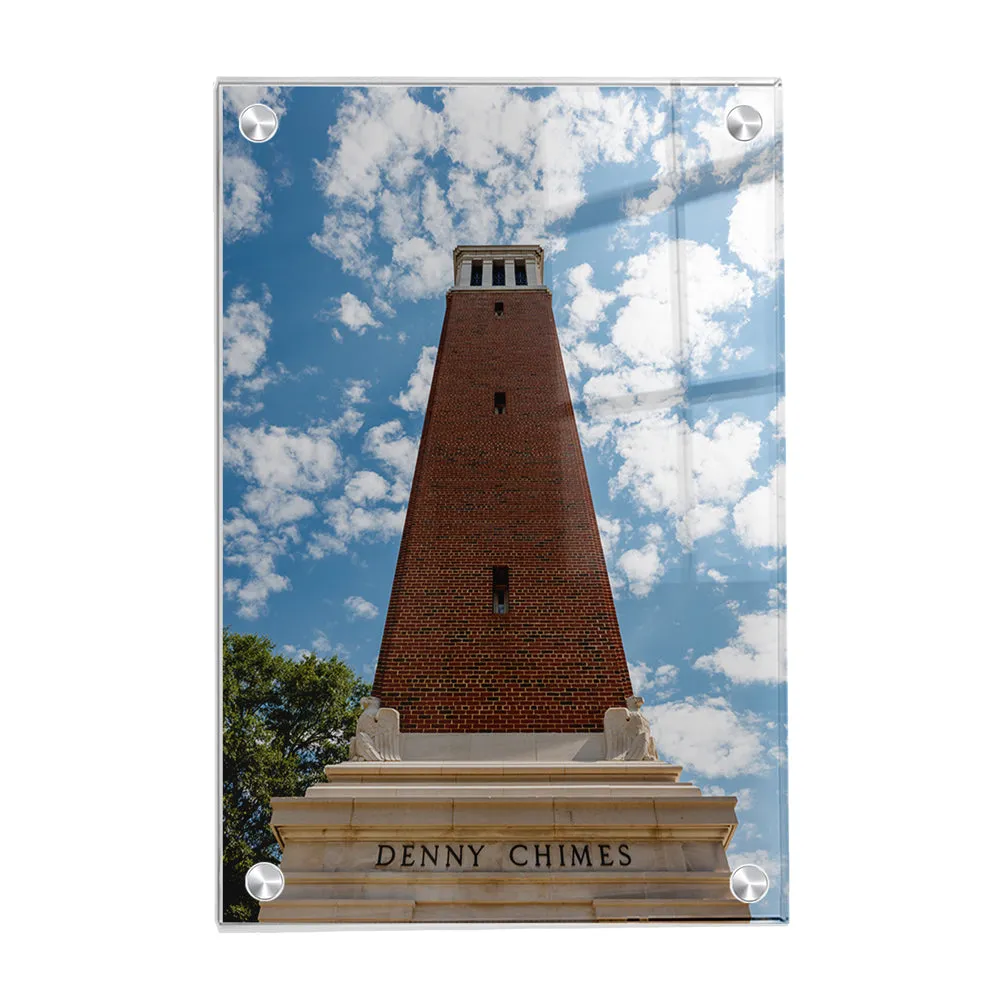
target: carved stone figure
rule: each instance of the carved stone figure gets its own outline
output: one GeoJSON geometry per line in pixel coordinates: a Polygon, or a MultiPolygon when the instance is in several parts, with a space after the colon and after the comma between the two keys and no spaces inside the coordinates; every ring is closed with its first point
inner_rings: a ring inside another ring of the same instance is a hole
{"type": "Polygon", "coordinates": [[[392,708],[380,708],[380,700],[376,697],[366,697],[361,700],[362,711],[357,721],[356,734],[351,740],[349,748],[349,760],[384,761],[400,761],[400,719],[398,711],[392,708]]]}
{"type": "Polygon", "coordinates": [[[626,700],[627,708],[614,707],[607,710],[604,717],[605,760],[658,760],[654,739],[648,723],[640,711],[643,701],[641,697],[633,696],[626,700]]]}

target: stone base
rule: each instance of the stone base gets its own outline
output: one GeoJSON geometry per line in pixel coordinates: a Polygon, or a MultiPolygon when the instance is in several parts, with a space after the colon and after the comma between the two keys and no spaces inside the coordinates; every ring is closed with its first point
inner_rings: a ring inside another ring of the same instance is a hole
{"type": "Polygon", "coordinates": [[[261,922],[374,922],[722,920],[748,920],[750,908],[731,897],[726,849],[736,828],[735,797],[704,797],[692,784],[678,781],[681,768],[657,762],[587,761],[405,761],[388,763],[354,762],[327,767],[328,783],[312,786],[303,798],[273,798],[272,826],[282,847],[286,889],[276,901],[260,905],[261,922]]]}
{"type": "Polygon", "coordinates": [[[602,761],[606,758],[604,733],[458,733],[430,734],[400,733],[401,756],[404,761],[427,762],[457,761],[480,762],[517,762],[538,760],[552,762],[581,761],[602,761]]]}

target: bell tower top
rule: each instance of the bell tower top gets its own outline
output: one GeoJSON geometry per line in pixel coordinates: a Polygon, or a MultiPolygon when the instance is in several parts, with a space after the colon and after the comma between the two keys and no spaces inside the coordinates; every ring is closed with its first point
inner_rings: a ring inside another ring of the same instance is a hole
{"type": "Polygon", "coordinates": [[[542,247],[538,245],[461,245],[454,249],[454,290],[476,290],[499,287],[516,289],[544,287],[544,253],[542,247]]]}

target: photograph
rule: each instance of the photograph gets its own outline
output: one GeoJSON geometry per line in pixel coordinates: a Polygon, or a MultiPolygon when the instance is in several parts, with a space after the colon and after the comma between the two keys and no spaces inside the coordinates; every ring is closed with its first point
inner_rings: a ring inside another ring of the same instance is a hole
{"type": "Polygon", "coordinates": [[[788,921],[784,336],[781,81],[341,83],[223,78],[217,86],[220,876],[218,920],[227,924],[516,924],[788,921]]]}

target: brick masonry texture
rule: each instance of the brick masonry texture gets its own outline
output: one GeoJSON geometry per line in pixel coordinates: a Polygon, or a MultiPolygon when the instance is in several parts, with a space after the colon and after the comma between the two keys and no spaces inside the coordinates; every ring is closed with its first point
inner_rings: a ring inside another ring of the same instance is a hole
{"type": "Polygon", "coordinates": [[[492,290],[449,292],[439,348],[374,682],[374,694],[400,712],[402,729],[411,732],[598,732],[607,707],[623,704],[632,691],[564,369],[548,289],[492,290]],[[493,566],[509,567],[509,611],[502,615],[493,611],[493,566]],[[506,413],[494,414],[494,393],[506,393],[506,413]],[[503,301],[503,317],[494,315],[497,301],[503,301]]]}

